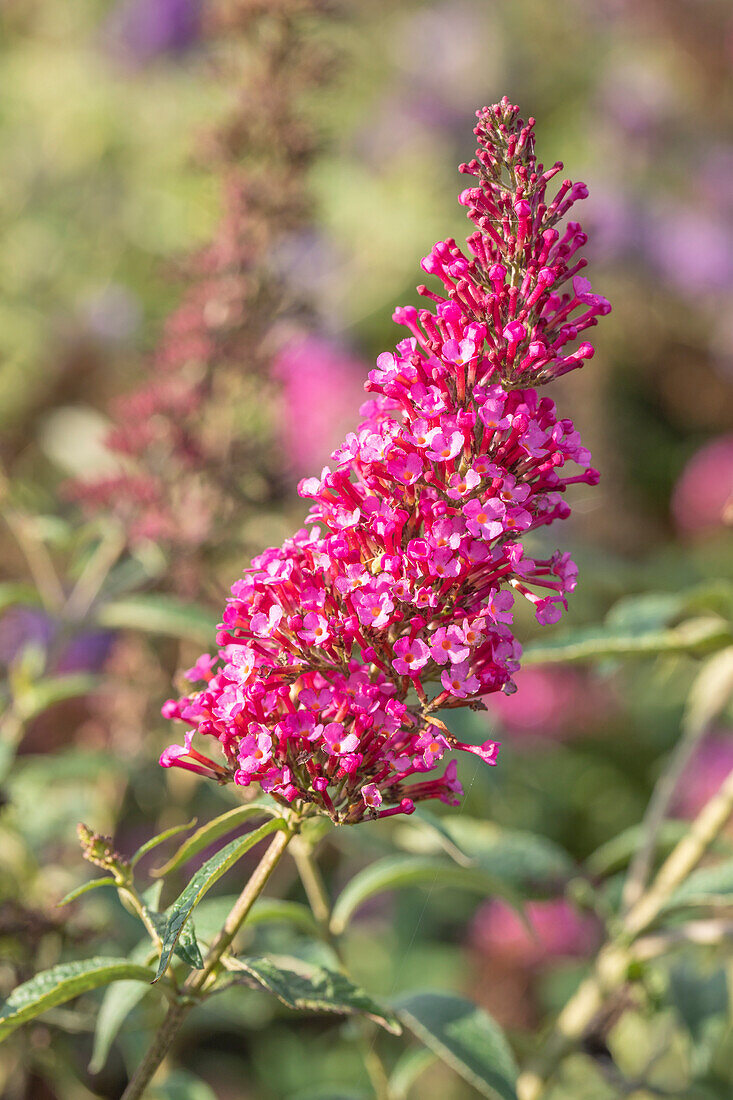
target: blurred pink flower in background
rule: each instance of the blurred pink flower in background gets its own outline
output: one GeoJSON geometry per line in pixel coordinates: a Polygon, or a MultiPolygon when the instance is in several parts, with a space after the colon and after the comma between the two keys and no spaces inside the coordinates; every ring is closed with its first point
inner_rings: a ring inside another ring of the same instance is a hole
{"type": "Polygon", "coordinates": [[[733,433],[718,438],[706,444],[689,460],[677,482],[672,495],[671,506],[673,518],[679,531],[688,534],[697,534],[707,532],[733,522],[733,433]]]}
{"type": "Polygon", "coordinates": [[[724,780],[733,768],[733,731],[723,731],[707,737],[699,747],[687,768],[675,796],[674,807],[675,813],[681,818],[694,818],[708,801],[716,794],[724,780]]]}
{"type": "Polygon", "coordinates": [[[282,384],[280,438],[291,472],[299,477],[321,468],[347,431],[354,428],[358,420],[357,409],[365,401],[364,384],[369,370],[350,351],[320,336],[306,335],[291,339],[278,354],[273,364],[273,374],[282,384]]]}
{"type": "Polygon", "coordinates": [[[548,900],[528,902],[524,911],[529,928],[515,910],[501,900],[493,900],[483,905],[476,914],[469,933],[471,946],[480,953],[513,961],[529,968],[553,958],[566,957],[583,957],[592,953],[599,944],[599,928],[596,919],[590,915],[578,913],[563,897],[548,900]]]}
{"type": "Polygon", "coordinates": [[[484,699],[490,715],[498,719],[504,729],[513,734],[534,736],[560,740],[580,734],[597,725],[599,708],[608,701],[603,698],[600,686],[590,682],[587,676],[573,668],[524,668],[513,676],[519,690],[514,694],[508,695],[498,692],[484,699]]]}

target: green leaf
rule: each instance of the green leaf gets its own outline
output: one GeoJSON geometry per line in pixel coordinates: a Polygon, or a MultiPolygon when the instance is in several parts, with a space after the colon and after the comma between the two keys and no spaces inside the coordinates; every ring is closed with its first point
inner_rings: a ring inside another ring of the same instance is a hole
{"type": "Polygon", "coordinates": [[[418,885],[430,887],[448,885],[486,896],[499,895],[516,904],[517,900],[513,890],[478,866],[462,867],[439,858],[412,856],[389,856],[374,862],[356,875],[347,885],[337,899],[332,912],[331,929],[334,935],[340,935],[357,909],[371,897],[382,892],[399,888],[418,885]]]}
{"type": "Polygon", "coordinates": [[[529,643],[523,653],[523,667],[557,663],[571,663],[614,658],[625,658],[666,653],[705,653],[730,644],[732,638],[730,626],[717,616],[703,616],[686,621],[673,628],[665,629],[629,630],[624,627],[608,626],[582,628],[529,643]]]}
{"type": "Polygon", "coordinates": [[[188,604],[166,595],[152,594],[134,596],[104,604],[98,611],[97,618],[100,625],[112,629],[127,629],[154,634],[160,634],[193,641],[203,644],[213,643],[217,621],[216,616],[204,608],[188,604]]]}
{"type": "Polygon", "coordinates": [[[139,860],[150,851],[174,836],[193,827],[197,822],[197,818],[194,817],[190,822],[172,827],[151,838],[141,846],[137,850],[131,858],[130,863],[130,867],[135,867],[139,860]]]}
{"type": "MultiPolygon", "coordinates": [[[[643,842],[646,834],[645,826],[637,824],[629,827],[602,845],[587,858],[585,866],[588,873],[593,876],[603,877],[625,868],[643,842]]],[[[689,830],[689,823],[676,820],[668,820],[662,824],[657,835],[657,850],[660,855],[667,855],[689,830]]]]}
{"type": "Polygon", "coordinates": [[[424,1047],[412,1047],[405,1051],[398,1060],[391,1074],[389,1081],[389,1095],[392,1100],[407,1100],[411,1089],[417,1080],[436,1060],[436,1055],[430,1050],[424,1047]]]}
{"type": "Polygon", "coordinates": [[[150,990],[150,986],[139,981],[123,981],[114,981],[105,992],[97,1016],[92,1056],[88,1067],[90,1073],[97,1074],[103,1069],[114,1041],[125,1019],[150,990]]]}
{"type": "Polygon", "coordinates": [[[155,877],[165,876],[180,866],[221,837],[232,831],[240,825],[254,817],[265,815],[277,816],[277,810],[269,804],[251,803],[243,806],[235,807],[202,826],[186,840],[179,850],[161,867],[151,871],[155,877]]]}
{"type": "Polygon", "coordinates": [[[688,605],[688,594],[684,592],[647,592],[624,597],[615,603],[608,613],[605,619],[606,626],[632,633],[653,631],[668,626],[685,611],[688,605]]]}
{"type": "Polygon", "coordinates": [[[184,926],[182,930],[175,948],[175,953],[185,962],[194,969],[203,969],[204,962],[198,942],[193,921],[189,920],[184,926]]]}
{"type": "Polygon", "coordinates": [[[71,891],[56,904],[60,907],[69,904],[85,894],[99,887],[108,886],[115,886],[117,881],[111,876],[104,877],[90,880],[71,891]]]}
{"type": "Polygon", "coordinates": [[[690,965],[689,960],[683,960],[672,967],[669,974],[670,999],[683,1022],[696,1042],[701,1039],[705,1024],[711,1017],[718,1016],[725,1017],[728,1008],[729,998],[728,984],[725,970],[719,969],[710,974],[701,973],[690,965]]]}
{"type": "Polygon", "coordinates": [[[733,859],[729,859],[712,866],[702,868],[692,873],[670,897],[665,906],[665,910],[687,907],[730,905],[733,892],[733,859]]]}
{"type": "Polygon", "coordinates": [[[554,891],[575,872],[574,864],[566,852],[555,843],[539,835],[525,831],[505,829],[492,823],[459,815],[445,815],[438,819],[444,833],[473,865],[507,886],[518,891],[524,896],[542,895],[549,890],[554,891]]]}
{"type": "Polygon", "coordinates": [[[290,956],[247,956],[230,960],[227,964],[228,969],[240,971],[248,975],[256,985],[273,994],[281,1003],[294,1010],[334,1013],[345,1015],[365,1015],[393,1034],[400,1034],[401,1028],[397,1019],[342,973],[290,956]]]}
{"type": "Polygon", "coordinates": [[[397,1013],[403,1024],[423,1043],[482,1095],[493,1100],[516,1100],[517,1068],[511,1051],[502,1031],[488,1013],[463,998],[439,993],[421,993],[401,998],[396,1005],[397,1013]]]}
{"type": "MultiPolygon", "coordinates": [[[[307,934],[314,937],[318,935],[318,926],[309,907],[299,902],[261,897],[256,901],[247,918],[247,925],[253,925],[280,922],[293,924],[307,934]]],[[[204,900],[196,909],[196,925],[199,938],[209,942],[220,929],[236,900],[236,896],[222,896],[204,900]]]]}
{"type": "Polygon", "coordinates": [[[269,834],[285,827],[285,822],[278,818],[267,822],[251,833],[232,841],[213,856],[201,866],[173,905],[167,910],[168,920],[164,935],[161,956],[156,981],[163,975],[170,961],[171,956],[188,917],[205,893],[252,847],[269,834]]]}
{"type": "Polygon", "coordinates": [[[15,989],[0,1009],[0,1041],[19,1026],[55,1006],[63,1003],[83,993],[121,979],[133,979],[140,982],[150,983],[153,976],[153,970],[131,962],[125,958],[103,957],[95,957],[82,961],[60,964],[35,976],[15,989]]]}

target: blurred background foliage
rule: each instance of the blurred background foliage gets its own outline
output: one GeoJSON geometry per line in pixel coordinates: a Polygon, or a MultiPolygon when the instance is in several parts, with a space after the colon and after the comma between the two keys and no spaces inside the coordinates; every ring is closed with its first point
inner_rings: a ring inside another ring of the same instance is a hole
{"type": "MultiPolygon", "coordinates": [[[[273,244],[272,263],[294,299],[308,299],[306,329],[317,343],[291,374],[244,395],[259,447],[279,463],[275,489],[214,529],[224,555],[127,538],[116,519],[79,510],[67,481],[117,469],[105,442],[114,400],[146,380],[165,321],[191,277],[183,261],[211,241],[222,214],[222,194],[206,138],[230,116],[237,86],[264,47],[245,0],[209,4],[206,0],[5,0],[0,39],[0,407],[3,511],[0,658],[6,674],[0,750],[0,984],[3,994],[38,969],[78,954],[133,947],[136,933],[101,890],[84,905],[56,906],[84,878],[74,828],[83,819],[128,853],[155,831],[226,810],[233,796],[155,763],[168,735],[158,711],[174,680],[208,644],[229,585],[255,549],[280,538],[304,515],[293,489],[298,476],[319,469],[341,429],[356,421],[357,378],[396,337],[391,308],[417,299],[418,262],[436,239],[465,234],[456,164],[472,155],[472,111],[507,94],[538,120],[540,152],[591,187],[582,215],[595,287],[614,302],[592,363],[554,396],[571,411],[603,474],[599,489],[579,491],[561,539],[581,565],[579,588],[556,635],[605,620],[632,640],[666,630],[666,653],[558,664],[538,647],[518,679],[519,693],[463,720],[467,739],[502,739],[500,768],[464,763],[465,819],[538,834],[559,845],[612,907],[617,873],[634,844],[608,844],[639,823],[653,786],[679,735],[688,693],[705,654],[730,639],[733,575],[730,530],[733,483],[733,149],[730,84],[733,20],[725,0],[437,0],[352,0],[306,13],[301,47],[325,58],[323,76],[297,89],[297,107],[317,139],[302,178],[308,212],[273,244]],[[346,401],[329,406],[341,364],[346,401]],[[692,618],[695,641],[673,633],[692,618]]],[[[572,991],[599,942],[602,901],[584,902],[566,874],[566,891],[529,904],[534,936],[503,903],[445,889],[399,891],[361,910],[346,947],[355,978],[385,998],[422,984],[469,994],[505,1024],[518,1050],[572,991]]],[[[727,1098],[733,1089],[729,952],[715,945],[685,949],[644,975],[645,999],[610,1024],[605,1037],[617,1070],[587,1051],[568,1060],[556,1096],[597,1100],[623,1095],[727,1098]]],[[[322,1100],[370,1095],[351,1044],[334,1044],[334,1023],[285,1014],[257,993],[240,991],[212,999],[187,1035],[180,1065],[159,1088],[161,1098],[322,1100]]],[[[89,1071],[97,1003],[92,995],[77,1011],[57,1009],[0,1048],[0,1094],[14,1100],[115,1096],[142,1047],[146,1001],[128,1019],[103,1069],[89,1071]]],[[[411,826],[384,822],[324,839],[325,876],[333,892],[378,853],[419,850],[425,842],[411,826]]],[[[694,816],[733,766],[730,704],[711,719],[672,804],[677,821],[694,816]]],[[[476,1093],[437,1064],[409,1095],[460,1100],[476,1093]]],[[[257,948],[292,948],[292,933],[275,926],[253,930],[257,948]]],[[[283,867],[278,887],[297,899],[299,886],[283,867]]],[[[517,633],[531,644],[537,629],[527,618],[517,633]]],[[[397,1042],[385,1039],[385,1059],[396,1062],[397,1042]]]]}

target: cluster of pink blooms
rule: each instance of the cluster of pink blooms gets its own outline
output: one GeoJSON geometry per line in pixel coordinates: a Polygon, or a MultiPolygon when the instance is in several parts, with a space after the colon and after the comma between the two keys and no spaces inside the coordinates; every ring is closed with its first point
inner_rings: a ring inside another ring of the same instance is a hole
{"type": "Polygon", "coordinates": [[[441,775],[432,774],[447,751],[458,748],[496,764],[497,742],[459,743],[435,712],[466,706],[480,708],[483,695],[512,690],[521,650],[511,630],[515,593],[532,602],[540,624],[557,622],[577,574],[568,554],[529,557],[520,538],[570,514],[563,493],[575,481],[594,486],[598,477],[572,423],[533,387],[580,365],[593,351],[588,343],[565,355],[565,346],[609,308],[605,300],[591,293],[576,252],[586,238],[574,222],[562,236],[554,226],[586,188],[563,182],[555,199],[546,199],[546,186],[561,166],[544,171],[534,157],[532,128],[507,101],[478,112],[478,159],[463,168],[479,179],[461,198],[479,229],[468,240],[474,259],[466,259],[452,240],[437,245],[423,265],[446,283],[447,298],[420,289],[435,303],[435,310],[398,309],[395,315],[413,334],[379,357],[365,387],[373,397],[361,408],[365,420],[332,455],[332,466],[299,485],[300,494],[313,500],[305,528],[279,548],[264,551],[233,587],[218,638],[219,658],[202,657],[188,676],[206,685],[191,697],[167,703],[163,713],[188,724],[184,745],[167,748],[160,762],[246,786],[256,783],[279,800],[312,805],[339,823],[412,811],[417,800],[436,798],[455,805],[461,792],[454,758],[441,775]],[[193,734],[213,736],[223,749],[224,763],[215,763],[192,745],[193,734]]]}

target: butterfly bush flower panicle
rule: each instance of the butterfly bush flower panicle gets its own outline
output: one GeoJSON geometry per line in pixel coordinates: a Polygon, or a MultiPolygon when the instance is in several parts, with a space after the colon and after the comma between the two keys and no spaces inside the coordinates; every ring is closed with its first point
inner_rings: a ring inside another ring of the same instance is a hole
{"type": "Polygon", "coordinates": [[[552,198],[547,187],[561,166],[546,171],[535,161],[533,129],[507,101],[478,112],[478,156],[466,169],[478,183],[461,197],[475,226],[467,259],[452,241],[437,245],[424,265],[444,282],[445,296],[427,291],[434,310],[398,309],[395,316],[412,334],[380,357],[368,380],[362,423],[333,454],[330,467],[300,483],[299,493],[312,501],[306,526],[280,547],[265,550],[235,584],[218,633],[219,664],[204,656],[190,672],[201,688],[189,697],[166,705],[166,714],[188,725],[183,745],[165,751],[162,761],[247,786],[258,783],[279,802],[324,813],[340,824],[412,811],[417,801],[433,799],[456,805],[461,793],[453,750],[466,751],[496,765],[499,744],[470,745],[457,741],[437,711],[483,707],[482,698],[498,691],[511,695],[522,649],[512,633],[514,600],[521,596],[532,604],[540,624],[558,621],[578,573],[568,554],[531,557],[521,539],[570,514],[564,491],[578,481],[593,486],[599,479],[572,423],[536,387],[582,364],[591,346],[568,347],[609,308],[604,298],[591,293],[577,252],[586,239],[577,223],[555,228],[585,188],[564,181],[552,198]],[[217,740],[224,755],[220,770],[191,745],[194,730],[198,741],[217,740]]]}

